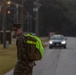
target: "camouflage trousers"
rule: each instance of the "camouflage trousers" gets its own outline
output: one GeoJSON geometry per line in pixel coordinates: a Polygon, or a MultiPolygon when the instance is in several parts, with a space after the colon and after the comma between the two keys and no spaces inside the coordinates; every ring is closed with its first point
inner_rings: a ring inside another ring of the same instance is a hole
{"type": "Polygon", "coordinates": [[[33,67],[31,67],[27,64],[17,63],[14,69],[14,74],[12,75],[32,75],[32,73],[33,67]]]}

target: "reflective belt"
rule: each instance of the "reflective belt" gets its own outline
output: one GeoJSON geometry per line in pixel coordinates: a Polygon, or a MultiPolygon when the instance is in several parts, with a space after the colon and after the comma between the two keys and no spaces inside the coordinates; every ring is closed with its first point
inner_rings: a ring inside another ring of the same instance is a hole
{"type": "Polygon", "coordinates": [[[36,44],[36,42],[28,40],[27,39],[27,43],[30,44],[36,44]]]}

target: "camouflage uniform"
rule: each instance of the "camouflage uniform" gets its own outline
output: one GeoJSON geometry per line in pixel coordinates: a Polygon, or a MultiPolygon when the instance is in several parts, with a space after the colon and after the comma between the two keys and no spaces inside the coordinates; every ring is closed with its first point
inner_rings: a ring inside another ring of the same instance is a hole
{"type": "Polygon", "coordinates": [[[32,75],[33,65],[32,67],[28,64],[31,63],[33,64],[33,61],[30,62],[28,57],[27,54],[28,56],[27,52],[28,48],[27,50],[26,37],[22,34],[20,34],[17,38],[16,42],[17,48],[17,62],[14,69],[14,75],[32,75]]]}

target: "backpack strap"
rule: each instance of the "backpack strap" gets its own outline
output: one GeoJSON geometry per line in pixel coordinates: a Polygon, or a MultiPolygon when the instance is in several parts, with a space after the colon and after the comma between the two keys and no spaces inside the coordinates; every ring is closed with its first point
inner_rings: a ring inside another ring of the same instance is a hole
{"type": "Polygon", "coordinates": [[[28,40],[27,39],[27,43],[32,44],[36,44],[36,42],[28,40]]]}

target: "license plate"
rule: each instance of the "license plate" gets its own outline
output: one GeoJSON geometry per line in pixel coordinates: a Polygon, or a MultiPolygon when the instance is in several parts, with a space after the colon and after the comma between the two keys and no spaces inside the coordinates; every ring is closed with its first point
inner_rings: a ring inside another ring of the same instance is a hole
{"type": "Polygon", "coordinates": [[[59,44],[56,44],[56,46],[59,46],[59,44]]]}

